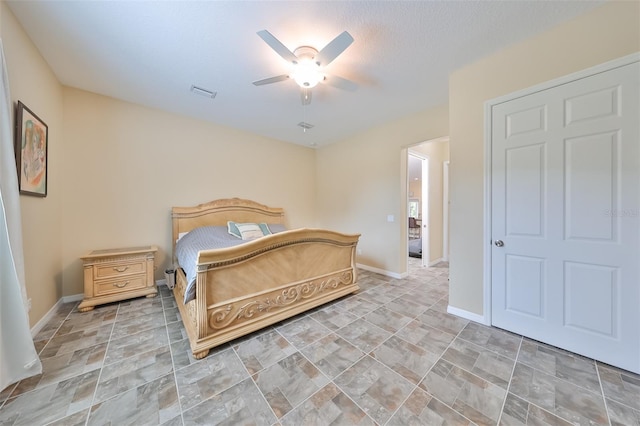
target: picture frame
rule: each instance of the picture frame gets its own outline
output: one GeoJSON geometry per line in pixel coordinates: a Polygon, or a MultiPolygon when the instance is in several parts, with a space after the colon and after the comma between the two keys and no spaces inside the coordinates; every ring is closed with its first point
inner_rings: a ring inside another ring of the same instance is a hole
{"type": "Polygon", "coordinates": [[[42,197],[47,197],[48,159],[48,126],[32,111],[19,100],[16,107],[16,115],[15,150],[19,189],[20,194],[42,197]]]}

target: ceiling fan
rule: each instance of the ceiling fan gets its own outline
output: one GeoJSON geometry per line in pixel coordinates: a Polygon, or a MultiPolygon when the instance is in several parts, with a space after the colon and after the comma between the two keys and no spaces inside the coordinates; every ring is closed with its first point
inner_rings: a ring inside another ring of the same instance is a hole
{"type": "Polygon", "coordinates": [[[336,37],[320,51],[310,46],[300,46],[292,52],[267,30],[256,32],[270,47],[284,59],[292,64],[292,71],[288,73],[252,82],[257,86],[264,85],[292,79],[301,87],[302,105],[308,105],[311,101],[311,89],[319,83],[324,83],[344,90],[353,91],[357,88],[355,83],[344,78],[324,73],[324,68],[352,44],[354,39],[346,30],[336,37]]]}

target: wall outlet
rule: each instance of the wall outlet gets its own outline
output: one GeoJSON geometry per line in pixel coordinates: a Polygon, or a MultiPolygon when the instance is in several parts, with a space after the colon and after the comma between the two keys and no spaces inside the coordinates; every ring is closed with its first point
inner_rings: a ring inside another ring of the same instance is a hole
{"type": "Polygon", "coordinates": [[[394,222],[395,220],[395,219],[394,215],[387,215],[387,222],[394,222]]]}
{"type": "Polygon", "coordinates": [[[357,249],[357,255],[362,255],[362,250],[361,249],[357,249]]]}
{"type": "Polygon", "coordinates": [[[28,312],[30,312],[32,307],[32,299],[30,298],[28,298],[27,302],[27,306],[28,312]]]}

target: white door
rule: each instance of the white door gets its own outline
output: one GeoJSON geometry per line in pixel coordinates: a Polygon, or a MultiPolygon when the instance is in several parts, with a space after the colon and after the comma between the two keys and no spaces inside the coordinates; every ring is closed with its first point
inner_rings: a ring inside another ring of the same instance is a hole
{"type": "Polygon", "coordinates": [[[637,62],[496,105],[492,109],[491,151],[492,231],[492,324],[500,327],[640,374],[640,140],[639,119],[640,67],[637,62]]]}

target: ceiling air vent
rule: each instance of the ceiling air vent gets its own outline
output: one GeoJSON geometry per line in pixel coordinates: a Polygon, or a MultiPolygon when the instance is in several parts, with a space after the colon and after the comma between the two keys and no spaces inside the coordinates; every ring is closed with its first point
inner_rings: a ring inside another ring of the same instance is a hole
{"type": "Polygon", "coordinates": [[[303,122],[299,122],[297,125],[305,130],[305,131],[310,129],[314,127],[315,126],[309,123],[303,122]]]}
{"type": "Polygon", "coordinates": [[[207,97],[213,99],[217,96],[217,92],[212,91],[193,85],[192,85],[190,89],[192,93],[202,96],[207,97]]]}

